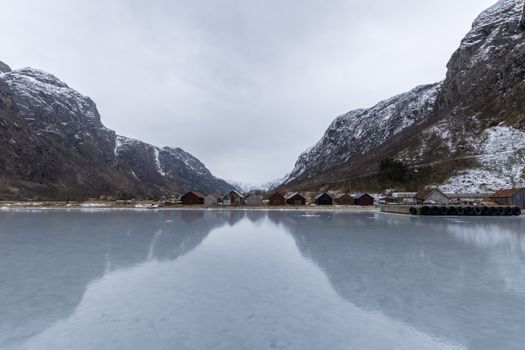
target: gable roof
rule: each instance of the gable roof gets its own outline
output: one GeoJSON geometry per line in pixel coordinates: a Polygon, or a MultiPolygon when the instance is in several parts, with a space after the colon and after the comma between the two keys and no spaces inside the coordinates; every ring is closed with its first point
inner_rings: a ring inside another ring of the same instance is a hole
{"type": "Polygon", "coordinates": [[[496,191],[492,196],[491,194],[490,198],[508,198],[512,197],[517,194],[521,191],[525,189],[521,188],[513,188],[511,189],[502,189],[498,191],[496,191]]]}
{"type": "Polygon", "coordinates": [[[322,193],[318,195],[314,198],[316,200],[325,195],[331,198],[333,198],[330,194],[326,193],[322,193]]]}
{"type": "Polygon", "coordinates": [[[203,198],[205,197],[202,193],[193,191],[192,191],[185,193],[181,198],[187,195],[192,194],[199,198],[203,198]]]}
{"type": "Polygon", "coordinates": [[[210,194],[209,193],[206,197],[206,198],[211,197],[212,197],[216,199],[220,198],[220,196],[214,193],[210,194]]]}
{"type": "Polygon", "coordinates": [[[287,201],[288,200],[296,196],[298,196],[304,199],[306,198],[300,194],[296,192],[297,193],[294,193],[286,197],[287,201]]]}
{"type": "Polygon", "coordinates": [[[286,197],[284,196],[279,192],[274,192],[276,193],[271,194],[269,198],[273,198],[274,196],[278,196],[284,198],[286,197]]]}
{"type": "Polygon", "coordinates": [[[365,196],[367,196],[373,198],[372,196],[366,193],[357,193],[359,194],[354,194],[352,197],[355,199],[359,199],[365,196]]]}
{"type": "Polygon", "coordinates": [[[222,198],[224,198],[228,196],[229,194],[233,193],[240,197],[241,198],[246,198],[241,193],[236,190],[230,190],[230,191],[223,195],[222,198]]]}
{"type": "Polygon", "coordinates": [[[448,196],[442,192],[442,191],[437,188],[430,188],[432,189],[428,189],[417,192],[415,196],[413,197],[417,200],[425,200],[433,193],[437,191],[438,192],[446,198],[448,198],[448,196]]]}

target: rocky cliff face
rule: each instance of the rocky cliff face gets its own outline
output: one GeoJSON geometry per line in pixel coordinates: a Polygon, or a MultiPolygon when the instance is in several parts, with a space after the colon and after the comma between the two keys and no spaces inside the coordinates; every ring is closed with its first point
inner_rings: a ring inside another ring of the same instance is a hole
{"type": "Polygon", "coordinates": [[[379,161],[387,156],[403,161],[409,168],[409,183],[412,179],[415,186],[441,184],[446,191],[486,191],[508,186],[525,186],[525,57],[524,0],[501,0],[481,14],[474,22],[471,30],[465,37],[449,62],[446,79],[442,83],[418,88],[408,93],[380,103],[371,109],[354,111],[336,119],[316,146],[299,157],[294,170],[284,185],[288,187],[300,187],[338,186],[341,182],[364,178],[376,175],[379,161]],[[426,176],[439,172],[440,177],[426,176]]]}
{"type": "Polygon", "coordinates": [[[521,25],[524,4],[524,0],[502,0],[481,14],[474,22],[471,30],[462,41],[460,47],[453,55],[448,64],[448,71],[435,113],[440,119],[422,133],[412,149],[408,148],[399,153],[401,157],[405,156],[418,162],[425,158],[446,166],[446,160],[467,157],[473,160],[469,166],[454,169],[448,178],[443,181],[445,190],[488,191],[504,187],[525,185],[525,82],[525,32],[521,25]],[[442,151],[437,154],[441,160],[428,156],[435,152],[427,146],[429,138],[435,138],[441,145],[442,151]]]}
{"type": "Polygon", "coordinates": [[[116,136],[114,131],[106,128],[102,123],[95,103],[49,73],[29,68],[11,71],[6,65],[0,65],[0,148],[0,197],[7,199],[48,199],[83,198],[104,195],[130,194],[140,198],[157,197],[177,191],[197,190],[204,192],[227,191],[230,185],[212,175],[201,162],[181,149],[158,148],[143,142],[116,136]]]}
{"type": "Polygon", "coordinates": [[[6,64],[0,61],[0,73],[5,73],[11,71],[11,68],[6,64]]]}

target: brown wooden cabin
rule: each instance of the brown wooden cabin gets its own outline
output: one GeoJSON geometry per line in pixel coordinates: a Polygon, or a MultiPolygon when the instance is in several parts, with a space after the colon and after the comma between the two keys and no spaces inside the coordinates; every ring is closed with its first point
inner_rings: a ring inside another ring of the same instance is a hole
{"type": "Polygon", "coordinates": [[[360,206],[373,206],[374,204],[374,198],[371,196],[365,193],[366,194],[358,194],[353,197],[355,202],[354,203],[355,205],[360,206]]]}
{"type": "Polygon", "coordinates": [[[286,203],[286,199],[281,193],[277,192],[274,192],[269,198],[269,205],[272,206],[284,206],[286,203]]]}
{"type": "Polygon", "coordinates": [[[286,198],[286,203],[290,205],[300,205],[302,206],[306,204],[306,198],[298,193],[294,193],[286,198]]]}
{"type": "Polygon", "coordinates": [[[333,205],[333,200],[332,196],[327,193],[322,193],[315,197],[314,201],[316,205],[333,205]]]}
{"type": "Polygon", "coordinates": [[[334,202],[338,205],[354,205],[354,198],[349,194],[339,194],[334,197],[334,202]]]}
{"type": "Polygon", "coordinates": [[[492,195],[490,197],[491,200],[501,205],[506,205],[519,207],[521,209],[525,209],[525,188],[515,188],[511,189],[503,189],[496,192],[492,195]]]}
{"type": "Polygon", "coordinates": [[[180,199],[184,205],[203,205],[204,203],[204,195],[198,192],[187,192],[187,193],[183,195],[180,199]]]}

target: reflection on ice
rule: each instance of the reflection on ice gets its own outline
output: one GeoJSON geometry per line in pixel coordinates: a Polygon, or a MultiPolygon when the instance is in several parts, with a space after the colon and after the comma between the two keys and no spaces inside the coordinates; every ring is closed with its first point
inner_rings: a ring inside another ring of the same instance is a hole
{"type": "MultiPolygon", "coordinates": [[[[491,249],[482,249],[472,242],[457,238],[453,233],[457,224],[452,224],[442,219],[366,213],[350,215],[346,214],[328,215],[324,218],[301,218],[296,215],[283,215],[279,213],[268,213],[271,220],[284,226],[293,236],[303,256],[315,262],[326,274],[337,293],[346,300],[364,309],[376,311],[409,324],[423,332],[464,344],[473,349],[520,349],[525,337],[525,296],[521,285],[525,256],[518,251],[491,249]],[[517,279],[508,279],[512,274],[518,272],[517,279]],[[509,280],[514,282],[513,288],[509,288],[509,280]]],[[[509,218],[499,231],[493,231],[494,235],[514,233],[516,227],[525,228],[525,221],[520,218],[509,218]]],[[[490,228],[478,224],[475,218],[471,218],[468,224],[474,230],[482,231],[490,228]]]]}
{"type": "Polygon", "coordinates": [[[121,349],[140,348],[171,349],[175,344],[178,349],[255,349],[280,348],[303,349],[384,349],[386,344],[397,349],[441,349],[462,348],[448,345],[380,313],[365,311],[340,299],[333,290],[324,275],[312,264],[300,257],[291,239],[266,227],[255,230],[246,222],[231,229],[218,229],[194,251],[176,261],[152,262],[113,272],[89,286],[80,303],[71,316],[58,322],[37,336],[28,340],[24,347],[28,349],[65,349],[72,348],[121,349]],[[291,279],[295,274],[301,278],[291,279]]]}
{"type": "Polygon", "coordinates": [[[128,349],[132,348],[179,349],[383,349],[387,348],[404,349],[520,349],[525,340],[525,258],[522,241],[525,221],[520,218],[478,220],[474,218],[455,220],[368,213],[342,213],[299,211],[184,211],[30,212],[1,212],[0,229],[0,349],[128,349]]]}
{"type": "Polygon", "coordinates": [[[1,213],[0,228],[0,275],[2,279],[0,286],[0,348],[16,343],[29,336],[36,334],[54,322],[67,316],[78,305],[87,285],[109,272],[143,263],[147,259],[172,260],[196,247],[211,229],[225,224],[226,217],[220,221],[214,213],[174,212],[126,212],[122,211],[100,212],[82,212],[17,211],[1,213]],[[202,219],[195,224],[195,216],[202,219]],[[165,233],[155,239],[159,231],[165,233]],[[174,222],[166,222],[167,217],[174,222]]]}
{"type": "Polygon", "coordinates": [[[491,222],[485,222],[487,218],[483,218],[480,221],[475,223],[463,221],[453,225],[449,225],[448,232],[452,233],[456,238],[483,248],[504,248],[515,251],[520,251],[525,253],[525,236],[523,236],[523,229],[524,227],[522,218],[518,218],[511,222],[506,222],[504,218],[499,218],[499,222],[492,222],[498,219],[492,219],[491,222]]]}

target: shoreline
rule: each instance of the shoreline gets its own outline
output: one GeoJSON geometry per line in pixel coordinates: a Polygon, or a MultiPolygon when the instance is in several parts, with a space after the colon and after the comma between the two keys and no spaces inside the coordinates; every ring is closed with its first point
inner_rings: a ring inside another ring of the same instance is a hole
{"type": "MultiPolygon", "coordinates": [[[[403,213],[399,213],[382,211],[380,205],[368,206],[355,206],[341,205],[321,206],[315,205],[293,206],[288,205],[284,206],[271,206],[267,205],[261,206],[216,206],[194,205],[181,205],[159,206],[158,202],[148,201],[140,201],[133,203],[122,204],[118,205],[114,202],[76,202],[67,204],[66,202],[38,201],[30,201],[26,202],[18,201],[0,201],[0,211],[44,211],[48,210],[81,211],[155,211],[240,211],[275,211],[298,212],[337,212],[342,213],[346,212],[351,213],[379,213],[389,215],[399,215],[407,217],[421,217],[424,215],[411,215],[403,213]]],[[[441,215],[440,218],[453,217],[458,218],[458,216],[441,215]]],[[[522,210],[521,218],[525,216],[525,210],[522,210]]]]}
{"type": "Polygon", "coordinates": [[[67,204],[64,202],[35,201],[27,202],[16,201],[18,202],[0,202],[0,210],[97,210],[137,210],[141,211],[146,210],[169,211],[188,210],[236,211],[243,211],[247,210],[254,211],[334,211],[357,212],[380,212],[379,206],[366,206],[368,207],[338,205],[326,206],[307,205],[303,206],[240,206],[217,206],[191,205],[155,206],[159,203],[151,202],[138,202],[134,204],[124,205],[116,205],[115,203],[95,202],[78,202],[67,204]]]}

